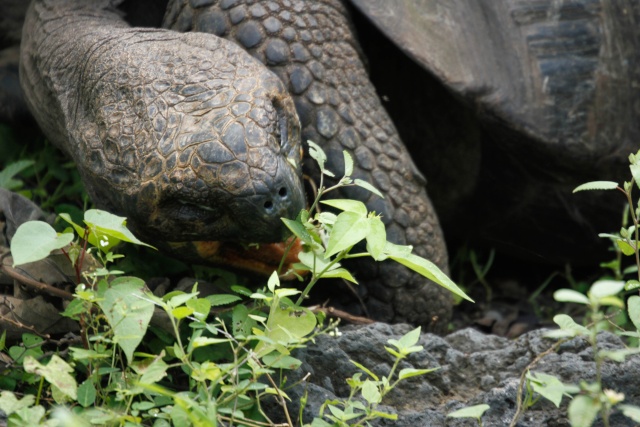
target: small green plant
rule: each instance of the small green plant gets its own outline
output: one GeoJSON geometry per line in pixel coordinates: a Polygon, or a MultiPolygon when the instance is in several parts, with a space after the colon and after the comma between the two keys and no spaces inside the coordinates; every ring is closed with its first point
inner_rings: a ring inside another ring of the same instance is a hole
{"type": "MultiPolygon", "coordinates": [[[[274,425],[261,408],[262,398],[273,395],[281,406],[288,425],[294,426],[286,406],[287,392],[275,379],[275,373],[301,366],[291,352],[319,334],[332,329],[335,325],[322,326],[323,314],[316,315],[301,304],[320,278],[339,277],[355,281],[350,273],[340,266],[340,260],[371,255],[376,260],[392,259],[415,270],[464,298],[469,298],[433,264],[411,253],[412,247],[394,245],[386,241],[386,233],[381,220],[361,203],[350,200],[322,201],[327,205],[343,211],[339,214],[316,212],[321,196],[344,185],[357,185],[375,192],[369,184],[350,178],[353,165],[349,156],[345,154],[346,175],[335,186],[325,189],[321,183],[319,193],[311,208],[302,212],[296,221],[282,219],[305,246],[295,271],[311,271],[310,282],[304,290],[282,287],[275,271],[264,287],[254,290],[232,285],[230,293],[201,297],[196,283],[191,292],[175,291],[159,296],[148,291],[140,278],[125,276],[112,265],[123,256],[113,251],[120,241],[143,245],[126,227],[126,219],[100,210],[88,210],[81,225],[64,213],[59,216],[69,225],[61,234],[44,222],[32,221],[21,225],[12,239],[11,251],[15,265],[42,260],[52,251],[61,250],[74,268],[76,283],[74,298],[62,313],[80,324],[80,338],[58,342],[31,334],[24,334],[22,343],[6,348],[4,336],[0,342],[0,349],[11,361],[5,371],[9,380],[1,381],[0,408],[9,416],[9,425],[106,425],[201,426],[232,425],[255,426],[274,425]],[[351,254],[352,249],[362,240],[366,240],[366,252],[351,254]]],[[[420,333],[418,328],[396,341],[390,339],[388,351],[397,358],[389,375],[380,379],[362,365],[355,364],[371,377],[362,381],[359,374],[348,380],[353,392],[347,400],[327,403],[323,408],[329,411],[313,422],[328,424],[322,417],[340,425],[363,425],[376,418],[394,416],[376,410],[382,398],[402,380],[431,370],[403,369],[396,373],[399,361],[422,348],[416,345],[420,333]]],[[[332,175],[324,166],[324,153],[311,142],[312,156],[319,162],[323,175],[332,175]]]]}
{"type": "Polygon", "coordinates": [[[476,419],[479,427],[483,427],[482,417],[486,411],[491,407],[485,404],[480,404],[476,405],[462,408],[448,414],[447,417],[458,418],[472,418],[476,419]]]}
{"type": "MultiPolygon", "coordinates": [[[[636,186],[640,187],[640,152],[629,156],[632,179],[621,186],[611,181],[595,181],[578,186],[573,192],[589,190],[617,190],[623,193],[628,203],[628,212],[623,219],[623,226],[618,234],[600,234],[601,237],[610,239],[614,244],[616,259],[602,265],[614,274],[614,280],[606,279],[597,281],[591,285],[586,295],[573,289],[560,289],[553,294],[557,301],[584,305],[587,310],[584,324],[580,324],[567,314],[557,314],[553,320],[560,328],[544,334],[548,337],[564,340],[576,337],[582,337],[588,340],[593,350],[595,365],[595,380],[591,382],[582,381],[579,385],[565,384],[555,377],[549,374],[528,372],[523,376],[526,386],[524,408],[528,408],[538,400],[536,394],[550,400],[558,408],[564,395],[572,397],[568,407],[568,417],[572,427],[591,427],[599,414],[605,426],[610,426],[610,416],[614,409],[618,409],[626,416],[636,422],[640,422],[640,407],[624,404],[625,395],[612,390],[604,388],[602,382],[602,370],[604,361],[623,362],[626,357],[640,352],[637,345],[640,334],[640,296],[632,295],[627,297],[627,293],[636,292],[640,289],[640,277],[623,281],[625,274],[634,273],[640,275],[640,242],[639,238],[640,198],[635,203],[632,192],[636,186]],[[613,351],[599,348],[597,340],[598,333],[607,330],[635,339],[635,346],[613,351]],[[634,258],[634,268],[622,269],[622,255],[634,258]],[[626,331],[624,328],[627,318],[635,331],[626,331]],[[630,217],[632,225],[627,224],[630,217]]],[[[519,415],[521,404],[513,420],[513,426],[519,415]]],[[[550,350],[556,349],[561,341],[550,350]]]]}
{"type": "Polygon", "coordinates": [[[377,409],[383,398],[403,380],[408,378],[427,374],[438,369],[421,369],[405,368],[396,373],[399,363],[409,355],[422,350],[422,346],[416,345],[420,337],[420,328],[416,328],[403,336],[398,340],[391,339],[387,342],[395,348],[385,347],[386,351],[395,357],[394,363],[388,375],[381,378],[359,363],[351,361],[354,365],[365,373],[370,378],[362,379],[362,373],[357,373],[351,378],[346,381],[351,390],[349,396],[343,400],[331,400],[324,403],[320,410],[320,417],[314,419],[309,427],[333,427],[364,426],[374,419],[381,418],[393,420],[397,420],[397,414],[392,414],[380,411],[377,409]]]}

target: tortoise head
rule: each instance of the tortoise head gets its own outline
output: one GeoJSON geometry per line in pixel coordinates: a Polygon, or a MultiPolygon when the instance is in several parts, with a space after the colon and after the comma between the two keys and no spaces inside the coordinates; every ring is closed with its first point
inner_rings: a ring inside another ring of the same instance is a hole
{"type": "MultiPolygon", "coordinates": [[[[130,227],[150,243],[208,240],[251,242],[279,242],[288,234],[280,218],[296,216],[305,204],[301,175],[300,127],[293,102],[278,78],[247,54],[228,42],[199,34],[177,35],[165,32],[155,32],[152,43],[129,43],[120,55],[118,67],[90,72],[102,77],[88,86],[94,97],[88,98],[89,105],[77,110],[90,116],[76,120],[84,142],[74,154],[95,202],[128,217],[130,227]]],[[[146,35],[132,32],[129,40],[146,35]]]]}

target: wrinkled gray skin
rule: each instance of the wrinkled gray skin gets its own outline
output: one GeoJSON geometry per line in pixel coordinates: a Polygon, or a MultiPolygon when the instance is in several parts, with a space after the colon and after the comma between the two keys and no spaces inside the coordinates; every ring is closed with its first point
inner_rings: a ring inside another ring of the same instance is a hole
{"type": "MultiPolygon", "coordinates": [[[[203,240],[274,241],[282,238],[281,216],[294,217],[302,206],[299,153],[299,126],[294,107],[302,123],[302,137],[321,144],[329,155],[328,169],[342,171],[342,149],[348,150],[356,160],[355,176],[370,181],[388,195],[384,201],[361,190],[345,190],[341,196],[363,199],[370,209],[382,214],[392,242],[414,245],[416,252],[446,269],[447,255],[438,221],[424,188],[424,180],[416,169],[368,79],[343,3],[334,0],[265,2],[213,1],[172,2],[166,12],[164,25],[181,31],[198,30],[209,34],[129,27],[108,1],[35,0],[27,14],[21,45],[21,82],[31,111],[47,136],[76,160],[85,183],[96,204],[128,217],[132,228],[152,243],[160,245],[168,241],[203,240]],[[273,71],[267,69],[238,46],[214,34],[234,40],[273,71]]],[[[402,267],[385,263],[360,269],[358,291],[371,315],[381,320],[418,322],[433,330],[443,330],[450,315],[451,299],[447,292],[402,267]]]]}

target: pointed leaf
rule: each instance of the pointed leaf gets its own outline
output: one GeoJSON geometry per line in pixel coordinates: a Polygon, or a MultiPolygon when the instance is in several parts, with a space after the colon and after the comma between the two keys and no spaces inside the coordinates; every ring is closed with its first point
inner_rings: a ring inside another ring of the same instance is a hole
{"type": "Polygon", "coordinates": [[[360,179],[354,179],[354,183],[355,185],[365,189],[374,194],[384,199],[384,196],[378,189],[368,182],[360,179]]]}
{"type": "Polygon", "coordinates": [[[370,230],[370,224],[367,218],[357,213],[345,211],[339,215],[334,226],[328,242],[325,257],[325,259],[339,252],[350,248],[365,238],[368,234],[370,230]]]}
{"type": "Polygon", "coordinates": [[[308,232],[304,225],[298,220],[293,220],[285,218],[280,218],[283,222],[290,231],[304,243],[310,245],[314,242],[311,236],[308,232]]]}
{"type": "Polygon", "coordinates": [[[386,230],[385,226],[379,217],[369,218],[370,230],[369,234],[366,236],[367,246],[366,245],[367,250],[376,261],[384,259],[384,251],[386,244],[386,230]]]}
{"type": "Polygon", "coordinates": [[[479,404],[481,405],[476,405],[463,408],[447,414],[447,417],[460,418],[471,418],[480,419],[485,412],[491,407],[486,404],[479,404]]]}
{"type": "Polygon", "coordinates": [[[572,193],[575,193],[580,191],[591,190],[608,190],[615,189],[619,186],[617,182],[609,181],[593,181],[581,185],[575,188],[572,193]]]}
{"type": "Polygon", "coordinates": [[[132,277],[122,277],[113,281],[110,288],[105,291],[103,299],[98,302],[114,333],[114,338],[125,354],[129,363],[131,363],[134,351],[143,339],[154,311],[154,303],[145,297],[143,289],[145,285],[143,280],[132,277]]]}
{"type": "MultiPolygon", "coordinates": [[[[97,236],[99,241],[101,241],[103,236],[110,236],[120,240],[153,248],[153,246],[146,244],[135,237],[126,227],[126,218],[115,215],[105,211],[94,209],[85,211],[84,221],[97,236]]],[[[98,247],[101,247],[99,243],[98,247]]]]}
{"type": "Polygon", "coordinates": [[[424,375],[438,370],[440,368],[423,369],[405,368],[400,371],[398,375],[398,379],[401,380],[412,377],[424,375]]]}
{"type": "Polygon", "coordinates": [[[344,165],[344,176],[348,177],[352,175],[353,171],[353,166],[354,164],[352,156],[346,151],[343,151],[344,165]]]}
{"type": "Polygon", "coordinates": [[[4,169],[0,171],[0,188],[4,188],[11,191],[20,189],[23,184],[22,180],[14,179],[14,177],[24,170],[36,163],[32,160],[20,160],[15,162],[8,164],[4,169]]]}
{"type": "Polygon", "coordinates": [[[409,254],[404,256],[395,256],[389,255],[390,258],[431,280],[437,284],[447,289],[456,295],[471,302],[475,302],[433,263],[423,258],[413,254],[409,254]]]}
{"type": "Polygon", "coordinates": [[[329,200],[325,200],[320,202],[326,205],[331,206],[346,212],[352,212],[358,214],[363,217],[367,217],[368,211],[365,204],[359,201],[348,199],[331,199],[329,200]]]}
{"type": "Polygon", "coordinates": [[[316,161],[321,171],[324,170],[326,161],[327,159],[326,155],[320,146],[313,142],[314,141],[306,140],[309,147],[309,156],[316,161]]]}
{"type": "Polygon", "coordinates": [[[625,416],[631,419],[636,423],[640,423],[640,407],[631,405],[630,405],[623,404],[618,406],[618,407],[622,412],[625,416]]]}

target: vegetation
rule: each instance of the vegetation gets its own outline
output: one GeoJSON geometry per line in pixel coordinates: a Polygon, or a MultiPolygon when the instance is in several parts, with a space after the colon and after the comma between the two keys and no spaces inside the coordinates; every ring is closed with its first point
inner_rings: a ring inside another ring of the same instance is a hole
{"type": "MultiPolygon", "coordinates": [[[[635,187],[640,188],[640,152],[629,155],[631,180],[620,185],[611,181],[597,181],[584,184],[576,188],[574,192],[590,190],[618,190],[623,194],[629,205],[623,217],[623,226],[618,234],[599,234],[612,241],[615,259],[602,265],[613,275],[594,282],[585,294],[573,289],[559,289],[553,295],[557,301],[584,305],[588,310],[582,324],[566,314],[556,314],[553,319],[559,328],[545,333],[547,337],[560,340],[547,351],[537,356],[522,375],[518,395],[518,407],[510,426],[515,426],[522,413],[543,397],[559,408],[564,396],[571,398],[567,409],[569,421],[572,427],[591,427],[599,415],[606,427],[610,426],[609,418],[616,409],[635,422],[640,422],[640,407],[623,403],[626,396],[611,389],[605,389],[602,382],[602,368],[605,361],[622,362],[630,355],[640,353],[640,297],[638,293],[640,286],[640,198],[634,199],[632,192],[635,187]],[[567,340],[577,337],[586,339],[592,347],[596,369],[594,382],[583,381],[578,384],[565,384],[555,376],[532,370],[543,357],[555,351],[567,340]],[[614,351],[599,348],[597,336],[602,331],[610,331],[627,338],[628,348],[614,351]],[[632,267],[623,268],[623,256],[633,257],[632,267]]],[[[453,412],[448,416],[475,418],[481,426],[481,418],[488,406],[478,405],[453,412]]]]}
{"type": "MultiPolygon", "coordinates": [[[[420,273],[463,298],[470,299],[432,263],[411,253],[411,247],[388,243],[383,223],[360,202],[340,199],[320,200],[325,194],[343,186],[356,185],[377,192],[369,184],[350,178],[353,162],[345,152],[345,174],[336,185],[326,188],[321,180],[318,194],[309,211],[302,211],[296,220],[283,221],[304,244],[299,263],[287,274],[308,271],[310,279],[304,290],[282,287],[275,271],[264,286],[255,290],[233,285],[228,294],[201,296],[196,283],[189,292],[177,291],[155,296],[140,278],[123,275],[113,264],[123,256],[114,252],[120,242],[144,245],[126,229],[126,219],[100,210],[87,210],[80,222],[67,214],[59,215],[66,227],[61,233],[43,221],[29,221],[19,227],[10,244],[14,265],[38,261],[60,249],[76,273],[75,293],[62,314],[80,324],[79,336],[58,342],[31,332],[23,334],[21,343],[8,344],[3,333],[0,350],[8,362],[2,375],[0,407],[8,416],[10,426],[57,425],[107,425],[200,426],[233,425],[256,426],[275,425],[264,412],[263,403],[269,396],[279,404],[288,425],[294,425],[286,404],[288,387],[283,371],[299,368],[300,362],[291,354],[294,349],[335,327],[334,322],[324,326],[324,315],[316,315],[302,305],[319,279],[339,277],[354,282],[353,276],[339,263],[346,258],[369,256],[378,261],[392,259],[420,273]],[[318,202],[337,209],[341,213],[317,212],[318,202]],[[364,239],[367,251],[352,253],[355,246],[364,239]]],[[[421,331],[417,328],[398,340],[390,340],[387,350],[396,359],[389,375],[381,378],[360,364],[353,362],[362,372],[347,380],[352,392],[345,401],[327,401],[311,426],[358,426],[380,417],[394,419],[395,415],[377,410],[384,396],[403,380],[432,370],[398,369],[399,361],[422,348],[416,345],[421,331]]],[[[310,154],[319,163],[323,178],[333,174],[324,168],[325,157],[321,149],[310,142],[310,154]]],[[[16,190],[22,185],[14,177],[23,165],[14,163],[5,169],[4,177],[16,190]]]]}

